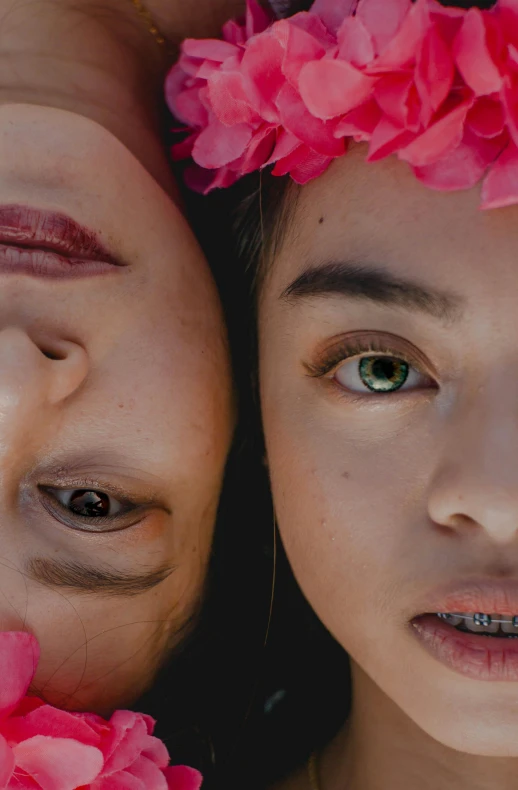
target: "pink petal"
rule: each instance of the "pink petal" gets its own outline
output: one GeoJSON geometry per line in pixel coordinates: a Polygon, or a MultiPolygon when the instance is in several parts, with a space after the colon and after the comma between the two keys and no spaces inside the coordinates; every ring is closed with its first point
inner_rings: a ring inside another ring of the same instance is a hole
{"type": "Polygon", "coordinates": [[[368,0],[360,0],[356,14],[372,37],[376,51],[379,55],[395,37],[412,6],[411,0],[368,0]]]}
{"type": "Polygon", "coordinates": [[[410,68],[415,62],[425,35],[431,27],[431,23],[427,0],[416,0],[403,20],[399,30],[388,44],[383,52],[368,68],[369,74],[383,73],[393,70],[410,68]]]}
{"type": "Polygon", "coordinates": [[[449,49],[439,32],[436,28],[431,28],[423,41],[419,52],[415,75],[415,83],[422,103],[421,122],[425,127],[429,124],[433,116],[439,109],[447,97],[452,87],[455,72],[454,65],[449,49]]]}
{"type": "Polygon", "coordinates": [[[501,150],[501,144],[494,140],[477,139],[470,132],[466,132],[465,140],[445,158],[430,165],[420,168],[413,168],[416,177],[429,188],[445,191],[452,191],[471,188],[477,185],[480,181],[491,162],[497,157],[501,150]]]}
{"type": "Polygon", "coordinates": [[[516,145],[518,145],[518,78],[507,75],[504,80],[504,86],[501,95],[505,118],[509,131],[516,145]]]}
{"type": "Polygon", "coordinates": [[[249,97],[250,102],[262,118],[271,123],[278,123],[278,113],[275,103],[278,95],[286,80],[282,70],[284,58],[284,51],[275,34],[275,30],[251,40],[244,54],[241,67],[244,78],[245,89],[249,97]]]}
{"type": "MultiPolygon", "coordinates": [[[[215,115],[224,126],[233,126],[239,124],[248,124],[257,119],[257,115],[252,107],[248,98],[243,74],[238,71],[229,72],[219,71],[208,80],[208,92],[210,104],[215,115]]],[[[204,126],[207,122],[199,125],[204,126]]]]}
{"type": "Polygon", "coordinates": [[[209,126],[200,133],[193,147],[193,159],[200,166],[209,169],[217,169],[229,164],[243,154],[252,138],[252,129],[247,124],[241,124],[231,127],[225,126],[215,119],[209,126]]]}
{"type": "Polygon", "coordinates": [[[280,160],[292,154],[297,149],[301,147],[300,141],[293,135],[283,129],[280,129],[274,149],[269,159],[264,165],[265,167],[275,163],[280,160]]]}
{"type": "Polygon", "coordinates": [[[411,131],[417,131],[420,127],[420,113],[421,107],[412,75],[397,72],[380,78],[374,89],[374,96],[380,108],[387,116],[394,123],[411,131]]]}
{"type": "Polygon", "coordinates": [[[171,111],[174,105],[174,114],[176,118],[192,128],[202,128],[208,123],[208,115],[207,111],[200,100],[200,95],[199,86],[191,89],[184,90],[171,100],[171,111]]]}
{"type": "Polygon", "coordinates": [[[345,17],[351,15],[356,8],[359,0],[315,0],[311,8],[311,12],[319,17],[329,31],[336,33],[345,17]]]}
{"type": "MultiPolygon", "coordinates": [[[[326,54],[326,49],[320,41],[301,27],[291,23],[287,20],[282,20],[276,24],[274,31],[275,36],[284,50],[284,54],[281,68],[284,76],[293,87],[297,88],[301,70],[306,63],[322,58],[326,54]]],[[[320,24],[319,19],[313,19],[320,24]]]]}
{"type": "Polygon", "coordinates": [[[346,113],[366,100],[371,92],[375,81],[368,77],[347,62],[343,61],[323,59],[306,64],[300,74],[299,87],[301,96],[306,106],[312,115],[322,120],[329,120],[346,113]]]}
{"type": "Polygon", "coordinates": [[[173,145],[171,148],[171,156],[174,163],[191,157],[192,155],[194,144],[199,136],[199,132],[195,132],[194,134],[190,135],[182,141],[173,145]]]}
{"type": "Polygon", "coordinates": [[[138,777],[132,776],[129,772],[121,771],[109,777],[102,777],[92,784],[90,790],[149,790],[138,777]]]}
{"type": "Polygon", "coordinates": [[[141,756],[146,758],[151,761],[160,769],[166,768],[169,764],[170,760],[167,748],[162,741],[155,737],[150,737],[148,740],[146,745],[142,752],[141,756]]]}
{"type": "Polygon", "coordinates": [[[493,10],[498,20],[498,25],[502,31],[505,31],[505,38],[508,44],[518,49],[518,9],[515,0],[499,0],[496,6],[493,10]]]}
{"type": "Polygon", "coordinates": [[[370,99],[359,107],[354,109],[341,120],[336,127],[335,132],[335,137],[351,137],[357,142],[364,142],[370,140],[381,118],[381,112],[378,104],[374,99],[370,99]]]}
{"type": "Polygon", "coordinates": [[[371,137],[367,161],[373,162],[384,158],[389,155],[394,153],[403,146],[407,145],[415,138],[415,134],[395,124],[386,117],[382,117],[371,137]]]}
{"type": "Polygon", "coordinates": [[[293,168],[290,172],[291,179],[300,185],[304,185],[314,179],[321,176],[329,167],[333,160],[332,158],[322,156],[313,152],[311,156],[299,166],[293,168]]]}
{"type": "Polygon", "coordinates": [[[334,126],[314,117],[306,108],[297,92],[287,82],[280,92],[277,102],[279,109],[282,125],[290,132],[316,152],[331,157],[338,156],[344,153],[344,143],[334,138],[334,126]]]}
{"type": "Polygon", "coordinates": [[[43,705],[25,715],[19,715],[19,710],[15,711],[18,715],[10,717],[3,730],[10,741],[22,741],[37,735],[72,739],[91,746],[98,746],[100,742],[100,734],[92,728],[88,722],[75,714],[60,710],[48,705],[43,705]]]}
{"type": "Polygon", "coordinates": [[[188,77],[183,69],[177,64],[171,68],[166,77],[164,88],[166,100],[172,114],[179,120],[184,120],[179,117],[179,112],[176,104],[177,98],[180,94],[185,89],[188,77]]]}
{"type": "Polygon", "coordinates": [[[99,749],[79,743],[71,739],[53,738],[42,736],[36,736],[13,747],[17,767],[27,772],[40,786],[44,790],[75,790],[83,785],[87,785],[95,780],[102,770],[103,762],[103,757],[99,749]]]}
{"type": "Polygon", "coordinates": [[[346,17],[339,30],[337,36],[339,47],[338,58],[347,61],[357,68],[361,68],[366,66],[373,60],[375,55],[373,42],[371,36],[361,21],[358,17],[346,17]]]}
{"type": "Polygon", "coordinates": [[[301,145],[285,157],[279,160],[271,173],[275,176],[283,176],[289,174],[296,183],[304,184],[325,172],[333,160],[333,157],[327,157],[317,154],[305,145],[301,145]]]}
{"type": "Polygon", "coordinates": [[[195,77],[199,71],[200,67],[204,61],[197,58],[192,58],[188,56],[182,50],[176,66],[173,66],[173,69],[178,68],[179,70],[184,72],[186,76],[195,77]]]}
{"type": "Polygon", "coordinates": [[[502,76],[489,51],[487,43],[485,16],[478,8],[471,8],[466,14],[454,44],[454,53],[457,66],[467,85],[474,91],[475,95],[480,96],[498,92],[502,85],[502,76]]]}
{"type": "Polygon", "coordinates": [[[512,142],[491,167],[483,184],[481,205],[482,209],[500,208],[518,203],[518,149],[512,142]]]}
{"type": "Polygon", "coordinates": [[[187,187],[195,192],[206,195],[215,189],[231,187],[238,179],[240,175],[227,168],[221,168],[217,170],[205,170],[194,163],[184,170],[184,180],[187,187]]]}
{"type": "Polygon", "coordinates": [[[499,136],[503,132],[505,124],[504,112],[501,102],[487,97],[481,97],[475,103],[468,113],[466,124],[477,136],[490,138],[499,136]]]}
{"type": "Polygon", "coordinates": [[[18,769],[12,776],[8,786],[8,790],[41,790],[41,787],[25,772],[18,769]]]}
{"type": "Polygon", "coordinates": [[[231,20],[225,24],[222,30],[222,36],[225,41],[237,46],[245,44],[246,40],[246,32],[244,26],[240,25],[238,21],[234,20],[231,20]]]}
{"type": "Polygon", "coordinates": [[[148,788],[154,790],[168,790],[168,784],[163,772],[159,769],[155,763],[144,757],[141,757],[135,761],[131,767],[127,769],[127,772],[141,781],[143,788],[148,788]]]}
{"type": "Polygon", "coordinates": [[[0,734],[0,788],[7,788],[15,766],[15,758],[12,750],[5,739],[0,734]]]}
{"type": "Polygon", "coordinates": [[[247,0],[246,29],[246,33],[248,40],[257,34],[262,32],[267,29],[273,20],[273,15],[260,6],[257,0],[247,0]]]}
{"type": "Polygon", "coordinates": [[[303,144],[299,144],[294,150],[282,157],[278,158],[275,166],[272,172],[273,175],[282,177],[290,173],[292,169],[298,168],[299,166],[303,166],[304,162],[310,158],[314,152],[307,146],[303,144]]]}
{"type": "Polygon", "coordinates": [[[327,28],[318,16],[311,12],[300,12],[290,17],[287,21],[290,26],[298,28],[302,30],[308,34],[323,46],[326,51],[336,48],[336,38],[327,28]]]}
{"type": "Polygon", "coordinates": [[[255,133],[250,144],[244,154],[239,161],[233,164],[233,169],[238,169],[240,174],[244,175],[261,169],[269,159],[275,146],[276,130],[266,126],[256,133],[255,133]]]}
{"type": "Polygon", "coordinates": [[[234,55],[238,52],[237,48],[233,44],[217,39],[185,39],[182,45],[182,49],[184,54],[191,58],[196,58],[202,60],[209,60],[218,63],[222,63],[234,55]]]}
{"type": "Polygon", "coordinates": [[[203,779],[199,772],[186,766],[173,766],[166,769],[164,773],[170,790],[200,790],[203,779]]]}
{"type": "Polygon", "coordinates": [[[146,722],[137,714],[129,711],[117,710],[110,719],[111,731],[102,747],[105,759],[103,775],[108,775],[127,768],[139,757],[149,738],[146,722]]]}
{"type": "Polygon", "coordinates": [[[35,673],[39,659],[39,647],[36,639],[31,634],[20,632],[1,632],[0,637],[0,677],[3,681],[0,685],[0,719],[6,717],[13,711],[24,696],[35,673]]]}
{"type": "Polygon", "coordinates": [[[398,152],[399,158],[408,162],[416,167],[424,167],[444,157],[460,144],[464,134],[464,124],[471,102],[465,102],[429,127],[407,146],[398,152]]]}

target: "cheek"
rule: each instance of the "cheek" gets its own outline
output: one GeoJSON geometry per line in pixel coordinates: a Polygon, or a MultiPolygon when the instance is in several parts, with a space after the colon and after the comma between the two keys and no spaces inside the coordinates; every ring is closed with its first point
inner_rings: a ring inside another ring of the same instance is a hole
{"type": "Polygon", "coordinates": [[[322,621],[349,652],[362,651],[369,639],[370,628],[364,628],[375,617],[383,617],[396,602],[400,610],[400,593],[424,567],[423,543],[428,535],[427,491],[433,472],[437,447],[422,417],[392,431],[378,426],[380,415],[370,425],[345,411],[332,412],[333,419],[323,418],[317,407],[294,417],[286,410],[276,411],[271,401],[265,412],[269,464],[279,526],[289,559],[302,590],[322,621]],[[356,618],[346,617],[353,610],[356,618]]]}
{"type": "Polygon", "coordinates": [[[156,588],[132,597],[112,597],[74,593],[66,590],[54,591],[27,580],[18,571],[2,569],[1,599],[1,630],[28,630],[37,637],[41,650],[41,658],[31,692],[57,706],[71,709],[92,711],[108,715],[116,708],[125,708],[131,705],[151,683],[161,662],[177,643],[183,627],[199,606],[209,548],[208,543],[193,552],[191,544],[179,558],[177,570],[156,588]]]}
{"type": "Polygon", "coordinates": [[[166,316],[152,325],[138,324],[122,338],[121,342],[102,362],[98,369],[96,394],[103,409],[110,401],[114,417],[120,422],[122,435],[131,437],[136,435],[151,447],[155,464],[165,463],[174,470],[178,467],[188,469],[191,477],[196,478],[198,469],[222,464],[228,452],[234,418],[230,366],[226,347],[223,342],[223,329],[210,335],[192,328],[192,332],[178,321],[166,316]]]}
{"type": "Polygon", "coordinates": [[[134,599],[108,600],[97,599],[80,600],[49,593],[28,605],[27,625],[40,641],[41,659],[33,686],[33,692],[60,707],[99,712],[106,715],[116,708],[128,707],[151,683],[161,660],[169,650],[169,638],[182,621],[181,607],[172,610],[171,601],[164,598],[163,593],[152,592],[134,599]]]}

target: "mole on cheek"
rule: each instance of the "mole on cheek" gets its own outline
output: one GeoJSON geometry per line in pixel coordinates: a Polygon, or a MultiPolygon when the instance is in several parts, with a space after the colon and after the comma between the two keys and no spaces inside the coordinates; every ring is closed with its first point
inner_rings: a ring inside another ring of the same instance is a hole
{"type": "Polygon", "coordinates": [[[319,224],[323,224],[324,222],[324,216],[322,216],[321,218],[320,216],[319,223],[319,224]]]}
{"type": "Polygon", "coordinates": [[[345,470],[342,474],[342,477],[345,479],[350,479],[350,472],[346,471],[345,470]]]}

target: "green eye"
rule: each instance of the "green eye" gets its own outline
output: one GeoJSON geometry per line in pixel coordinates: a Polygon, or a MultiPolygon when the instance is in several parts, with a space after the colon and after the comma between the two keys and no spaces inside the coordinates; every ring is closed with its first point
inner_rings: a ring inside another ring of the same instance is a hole
{"type": "Polygon", "coordinates": [[[388,357],[367,357],[360,360],[359,365],[359,377],[368,389],[374,392],[395,392],[403,386],[409,377],[410,367],[406,362],[400,359],[388,357]]]}
{"type": "Polygon", "coordinates": [[[367,395],[372,394],[389,395],[402,390],[416,390],[430,387],[433,383],[430,378],[403,359],[395,356],[377,354],[363,357],[352,356],[344,361],[336,370],[334,377],[338,384],[348,391],[367,395]]]}

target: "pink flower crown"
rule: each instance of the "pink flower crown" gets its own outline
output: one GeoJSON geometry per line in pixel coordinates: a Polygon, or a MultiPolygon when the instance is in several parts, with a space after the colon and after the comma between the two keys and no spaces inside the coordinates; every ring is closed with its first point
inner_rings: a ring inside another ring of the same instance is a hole
{"type": "Polygon", "coordinates": [[[150,717],[128,711],[116,711],[108,721],[92,713],[73,713],[57,709],[34,697],[25,696],[38,664],[39,650],[37,640],[27,633],[1,632],[0,638],[0,790],[199,790],[202,778],[196,770],[183,766],[169,767],[169,756],[165,745],[153,735],[154,722],[150,717]]]}
{"type": "Polygon", "coordinates": [[[369,143],[367,161],[376,161],[393,154],[410,165],[418,179],[432,189],[448,191],[471,188],[482,180],[482,208],[495,208],[518,203],[518,0],[498,0],[490,10],[448,8],[433,0],[315,0],[310,11],[275,21],[253,0],[249,0],[245,21],[231,21],[224,27],[222,40],[185,40],[179,61],[167,76],[166,93],[169,107],[189,135],[171,149],[176,161],[192,157],[193,164],[185,170],[188,186],[205,194],[217,187],[228,187],[245,175],[271,165],[275,176],[289,175],[300,185],[322,174],[334,159],[345,154],[349,140],[369,143]]]}

